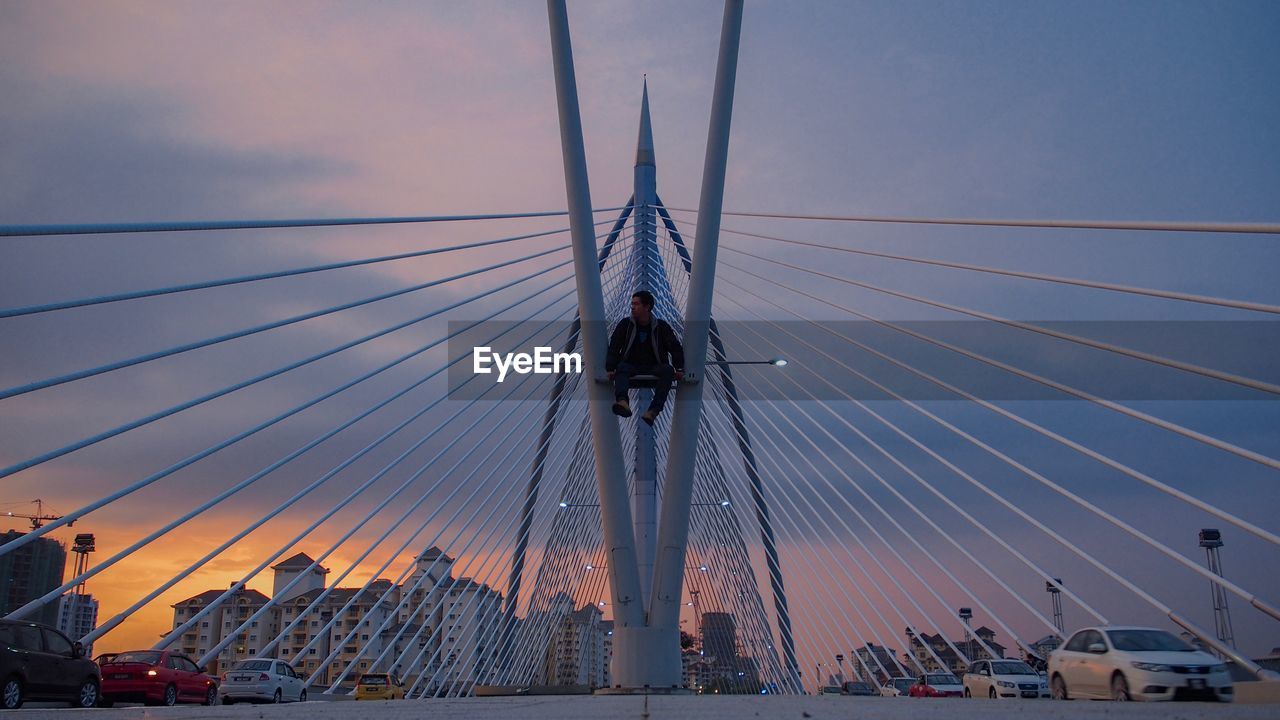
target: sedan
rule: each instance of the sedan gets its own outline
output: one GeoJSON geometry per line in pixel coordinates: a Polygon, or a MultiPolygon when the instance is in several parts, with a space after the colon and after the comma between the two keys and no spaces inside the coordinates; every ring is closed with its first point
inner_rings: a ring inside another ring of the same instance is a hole
{"type": "Polygon", "coordinates": [[[288,662],[276,659],[261,658],[236,662],[222,677],[222,682],[219,692],[223,703],[228,705],[241,700],[256,702],[306,702],[307,694],[303,679],[299,677],[288,662]]]}
{"type": "Polygon", "coordinates": [[[146,704],[171,706],[183,702],[213,705],[217,701],[218,689],[214,678],[206,674],[187,656],[171,651],[142,650],[119,653],[108,659],[100,662],[102,670],[102,707],[110,707],[116,702],[141,702],[146,704]]]}
{"type": "Polygon", "coordinates": [[[928,673],[920,676],[910,688],[908,695],[912,697],[961,697],[963,693],[963,685],[955,676],[949,673],[928,673]]]}
{"type": "Polygon", "coordinates": [[[843,686],[843,694],[851,696],[872,696],[878,694],[869,683],[857,681],[846,681],[843,686]]]}
{"type": "Polygon", "coordinates": [[[911,687],[916,683],[914,679],[907,677],[896,677],[890,679],[886,684],[880,687],[880,695],[884,697],[891,697],[908,696],[911,687]]]}
{"type": "Polygon", "coordinates": [[[995,659],[997,660],[980,660],[971,664],[963,679],[965,697],[997,699],[1004,698],[1050,698],[1047,682],[1027,663],[1017,660],[995,659]]]}
{"type": "Polygon", "coordinates": [[[1234,699],[1232,679],[1225,664],[1215,657],[1193,647],[1167,631],[1153,628],[1107,626],[1082,629],[1074,634],[1063,647],[1053,652],[1049,659],[1049,678],[1053,696],[1059,699],[1084,698],[1126,700],[1158,700],[1197,699],[1230,702],[1234,699]]]}

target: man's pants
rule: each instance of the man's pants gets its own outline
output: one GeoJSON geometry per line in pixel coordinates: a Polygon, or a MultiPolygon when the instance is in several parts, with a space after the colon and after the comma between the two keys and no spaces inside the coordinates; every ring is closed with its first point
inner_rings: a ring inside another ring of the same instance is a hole
{"type": "Polygon", "coordinates": [[[650,407],[657,413],[661,413],[671,389],[674,378],[674,369],[670,364],[654,365],[637,365],[624,362],[619,364],[615,370],[614,381],[615,399],[626,399],[630,388],[631,378],[636,375],[654,375],[657,379],[654,383],[654,394],[650,407]]]}

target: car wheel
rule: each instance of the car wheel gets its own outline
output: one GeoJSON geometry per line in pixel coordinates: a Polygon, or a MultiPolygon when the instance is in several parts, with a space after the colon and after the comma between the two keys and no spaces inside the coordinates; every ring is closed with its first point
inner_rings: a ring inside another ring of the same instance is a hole
{"type": "Polygon", "coordinates": [[[1115,701],[1127,701],[1131,700],[1128,685],[1126,680],[1122,674],[1116,673],[1113,677],[1111,683],[1111,699],[1115,701]]]}
{"type": "Polygon", "coordinates": [[[1055,674],[1051,681],[1051,694],[1053,699],[1062,700],[1068,700],[1070,699],[1065,681],[1060,675],[1055,674]]]}
{"type": "Polygon", "coordinates": [[[162,699],[162,705],[167,706],[174,706],[177,702],[178,693],[175,685],[169,684],[165,689],[162,699]]]}
{"type": "Polygon", "coordinates": [[[988,693],[989,699],[995,700],[998,699],[998,695],[994,687],[990,688],[988,693]]]}
{"type": "Polygon", "coordinates": [[[224,696],[221,701],[223,705],[230,705],[234,704],[233,698],[224,696]]]}
{"type": "Polygon", "coordinates": [[[100,695],[100,688],[97,680],[92,677],[83,681],[80,685],[76,695],[70,702],[71,707],[84,708],[93,708],[98,706],[100,695]]]}
{"type": "Polygon", "coordinates": [[[217,702],[218,694],[216,686],[212,686],[208,688],[205,700],[204,705],[209,706],[214,706],[217,702]]]}
{"type": "Polygon", "coordinates": [[[305,688],[301,690],[298,702],[307,702],[307,692],[305,688]]]}
{"type": "Polygon", "coordinates": [[[0,705],[5,709],[17,709],[22,706],[24,699],[24,690],[22,682],[18,677],[14,676],[7,679],[0,690],[0,705]]]}
{"type": "Polygon", "coordinates": [[[274,693],[272,700],[272,702],[278,704],[282,702],[283,698],[282,689],[277,688],[274,693]]]}

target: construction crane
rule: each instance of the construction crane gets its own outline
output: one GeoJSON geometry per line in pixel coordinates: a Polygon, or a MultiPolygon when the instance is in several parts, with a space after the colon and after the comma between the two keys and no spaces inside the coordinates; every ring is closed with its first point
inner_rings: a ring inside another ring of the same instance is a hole
{"type": "MultiPolygon", "coordinates": [[[[60,520],[63,516],[55,515],[46,515],[43,510],[43,500],[38,498],[30,502],[37,506],[37,511],[35,515],[9,512],[5,514],[9,517],[24,518],[30,521],[32,531],[42,527],[45,521],[53,521],[60,520]]],[[[75,521],[72,521],[67,524],[68,528],[73,525],[75,521]]]]}

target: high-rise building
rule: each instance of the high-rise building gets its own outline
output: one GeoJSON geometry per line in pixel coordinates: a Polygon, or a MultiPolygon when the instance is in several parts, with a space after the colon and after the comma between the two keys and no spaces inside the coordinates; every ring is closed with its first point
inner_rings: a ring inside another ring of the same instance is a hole
{"type": "Polygon", "coordinates": [[[600,610],[593,604],[585,604],[582,608],[567,614],[562,618],[550,640],[543,674],[546,684],[564,686],[570,685],[596,688],[608,686],[608,664],[612,646],[612,622],[606,627],[600,610]]]}
{"type": "MultiPolygon", "coordinates": [[[[66,561],[66,549],[62,544],[48,537],[41,537],[18,549],[0,556],[0,617],[5,615],[57,588],[62,584],[66,561]]],[[[60,609],[58,603],[48,603],[25,619],[57,627],[60,609]]],[[[10,530],[0,536],[0,546],[9,543],[24,535],[22,531],[10,530]]]]}
{"type": "MultiPolygon", "coordinates": [[[[74,642],[92,632],[96,627],[99,608],[98,600],[90,594],[68,593],[60,598],[59,609],[59,618],[57,627],[74,642]]],[[[92,643],[84,646],[84,651],[87,657],[93,657],[92,643]]]]}

